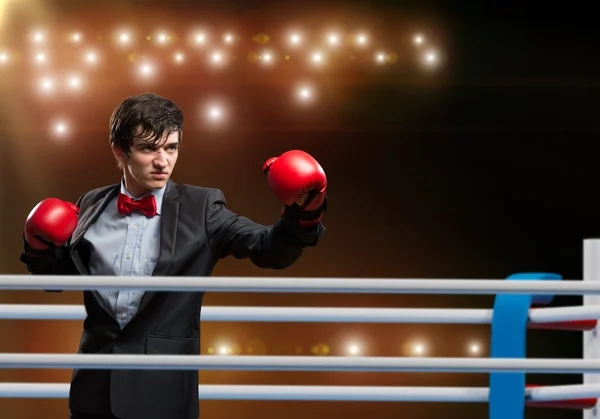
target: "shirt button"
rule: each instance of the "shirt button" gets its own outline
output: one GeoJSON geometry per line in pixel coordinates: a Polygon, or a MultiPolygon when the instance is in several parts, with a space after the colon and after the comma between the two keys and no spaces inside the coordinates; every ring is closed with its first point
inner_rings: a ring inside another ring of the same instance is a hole
{"type": "Polygon", "coordinates": [[[136,224],[132,225],[132,229],[135,230],[137,229],[136,225],[134,225],[136,224]]]}
{"type": "Polygon", "coordinates": [[[127,254],[126,258],[129,259],[131,259],[131,254],[127,254]]]}

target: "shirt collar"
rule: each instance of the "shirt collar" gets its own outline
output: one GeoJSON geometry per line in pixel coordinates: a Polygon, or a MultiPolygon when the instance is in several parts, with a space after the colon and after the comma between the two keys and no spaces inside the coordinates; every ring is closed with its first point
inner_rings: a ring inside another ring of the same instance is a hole
{"type": "Polygon", "coordinates": [[[142,198],[147,195],[152,194],[155,198],[157,211],[157,215],[161,215],[162,204],[163,202],[163,197],[166,189],[166,185],[160,189],[151,190],[139,197],[135,198],[128,192],[125,186],[124,179],[122,177],[120,192],[128,196],[133,200],[138,200],[142,198]]]}

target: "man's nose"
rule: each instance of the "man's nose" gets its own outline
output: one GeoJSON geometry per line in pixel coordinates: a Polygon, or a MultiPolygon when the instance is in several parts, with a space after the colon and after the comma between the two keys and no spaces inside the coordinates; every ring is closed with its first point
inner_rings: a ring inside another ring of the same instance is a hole
{"type": "Polygon", "coordinates": [[[168,164],[167,156],[163,153],[161,152],[159,152],[156,156],[153,162],[156,167],[165,168],[168,164]]]}

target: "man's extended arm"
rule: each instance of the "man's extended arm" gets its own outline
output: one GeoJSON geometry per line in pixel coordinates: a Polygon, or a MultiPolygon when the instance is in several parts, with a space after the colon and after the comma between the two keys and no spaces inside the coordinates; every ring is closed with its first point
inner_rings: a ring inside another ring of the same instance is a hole
{"type": "Polygon", "coordinates": [[[206,230],[211,248],[218,259],[231,255],[239,259],[248,258],[257,266],[262,268],[283,269],[293,264],[301,255],[304,247],[315,246],[325,231],[324,226],[320,223],[308,231],[299,226],[297,220],[285,215],[279,218],[273,225],[267,226],[256,223],[245,217],[237,215],[226,207],[226,201],[222,192],[214,188],[209,194],[206,204],[206,230]]]}

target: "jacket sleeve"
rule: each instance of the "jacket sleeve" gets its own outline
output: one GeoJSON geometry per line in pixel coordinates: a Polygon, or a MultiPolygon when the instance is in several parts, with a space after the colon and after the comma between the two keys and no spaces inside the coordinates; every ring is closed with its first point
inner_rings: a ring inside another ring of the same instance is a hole
{"type": "Polygon", "coordinates": [[[231,255],[238,259],[249,258],[253,264],[261,268],[282,269],[290,266],[299,259],[305,247],[316,246],[326,229],[320,222],[313,230],[305,230],[299,227],[296,221],[286,216],[279,217],[274,224],[267,226],[256,223],[247,218],[236,214],[227,208],[224,194],[218,189],[211,189],[206,200],[205,219],[206,231],[211,248],[218,259],[231,255]]]}

